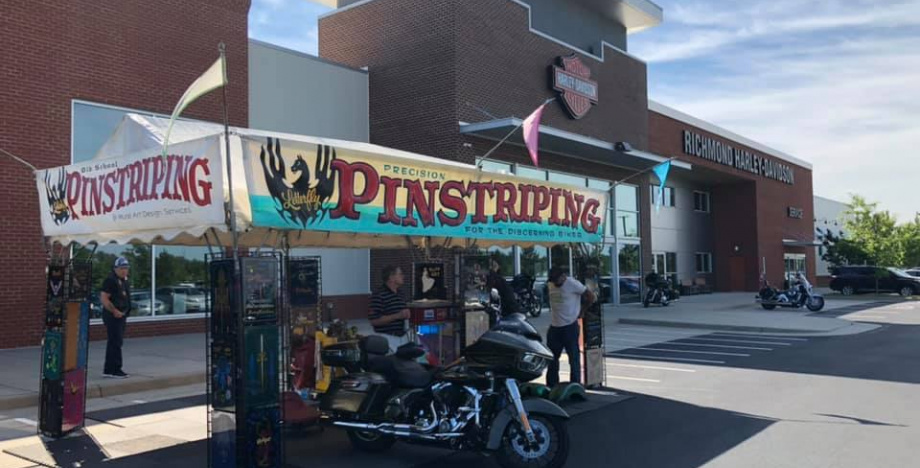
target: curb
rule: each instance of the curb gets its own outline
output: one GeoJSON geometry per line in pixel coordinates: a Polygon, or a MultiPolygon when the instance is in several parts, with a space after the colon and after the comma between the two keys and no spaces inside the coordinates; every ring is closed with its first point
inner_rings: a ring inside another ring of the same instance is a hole
{"type": "MultiPolygon", "coordinates": [[[[205,372],[197,372],[163,377],[139,377],[116,381],[102,385],[97,383],[88,383],[86,391],[86,399],[109,397],[132,393],[178,387],[204,382],[206,378],[205,372]]],[[[0,411],[7,411],[38,406],[38,393],[0,399],[0,411]]]]}
{"type": "Polygon", "coordinates": [[[787,329],[782,328],[743,326],[712,324],[701,324],[685,322],[675,322],[640,319],[618,319],[618,323],[626,325],[637,325],[694,329],[715,330],[761,333],[805,334],[827,333],[834,330],[787,329]]]}

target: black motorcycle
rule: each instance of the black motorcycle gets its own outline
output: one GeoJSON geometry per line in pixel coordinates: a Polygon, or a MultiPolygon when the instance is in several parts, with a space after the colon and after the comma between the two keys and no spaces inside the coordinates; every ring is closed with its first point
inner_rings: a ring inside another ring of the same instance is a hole
{"type": "Polygon", "coordinates": [[[540,316],[542,312],[542,305],[534,289],[535,279],[529,275],[523,274],[518,274],[512,280],[512,288],[517,302],[520,306],[522,311],[526,314],[536,318],[540,316]]]}
{"type": "Polygon", "coordinates": [[[668,280],[655,280],[646,283],[647,292],[642,302],[644,307],[648,308],[650,304],[659,304],[664,307],[668,306],[675,295],[668,280]]]}
{"type": "Polygon", "coordinates": [[[773,310],[778,307],[787,308],[797,308],[805,307],[812,312],[819,312],[825,307],[825,301],[822,295],[815,292],[812,287],[799,283],[792,284],[790,288],[784,291],[780,291],[770,285],[767,281],[762,278],[762,287],[755,299],[765,310],[773,310]]]}
{"type": "Polygon", "coordinates": [[[423,352],[415,345],[403,345],[394,356],[385,356],[388,350],[387,341],[380,336],[368,336],[355,348],[347,349],[347,345],[334,345],[322,351],[324,363],[349,369],[351,373],[334,381],[319,403],[325,418],[335,426],[344,428],[354,447],[363,451],[378,452],[387,450],[397,441],[440,446],[448,449],[492,453],[503,467],[557,468],[565,465],[570,447],[567,426],[568,414],[556,404],[541,398],[522,398],[519,384],[539,378],[552,358],[551,352],[542,344],[540,336],[520,313],[502,319],[493,328],[464,350],[460,359],[445,368],[429,368],[415,361],[423,352]]]}

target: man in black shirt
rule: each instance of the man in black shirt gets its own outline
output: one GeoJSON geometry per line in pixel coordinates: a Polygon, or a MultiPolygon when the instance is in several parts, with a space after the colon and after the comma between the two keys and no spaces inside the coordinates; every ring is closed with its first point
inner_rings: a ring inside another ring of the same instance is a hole
{"type": "Polygon", "coordinates": [[[404,276],[402,270],[397,266],[388,266],[383,269],[382,279],[384,283],[372,296],[368,318],[376,333],[384,337],[389,341],[390,347],[393,352],[401,345],[409,342],[407,332],[408,328],[407,319],[411,316],[403,298],[399,295],[398,290],[404,283],[404,276]]]}
{"type": "Polygon", "coordinates": [[[513,290],[502,273],[501,269],[501,265],[497,258],[492,258],[490,262],[490,272],[487,281],[487,287],[491,289],[496,289],[499,294],[501,301],[501,311],[502,317],[506,317],[512,314],[520,313],[520,308],[513,290]]]}
{"type": "Polygon", "coordinates": [[[112,272],[103,284],[100,297],[103,308],[103,319],[107,332],[107,343],[104,368],[104,378],[127,378],[128,376],[122,369],[122,347],[127,315],[131,310],[130,289],[127,279],[129,268],[129,261],[123,257],[118,257],[115,262],[112,272]]]}

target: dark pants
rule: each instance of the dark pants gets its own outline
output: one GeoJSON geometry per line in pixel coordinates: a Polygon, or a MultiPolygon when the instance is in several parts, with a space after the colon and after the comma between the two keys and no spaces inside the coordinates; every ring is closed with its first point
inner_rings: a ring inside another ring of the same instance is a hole
{"type": "Polygon", "coordinates": [[[112,374],[122,372],[122,348],[126,322],[126,318],[118,319],[108,313],[103,313],[103,319],[107,333],[107,342],[104,369],[104,374],[112,374]]]}
{"type": "Polygon", "coordinates": [[[570,365],[570,382],[580,382],[581,378],[579,340],[579,328],[577,320],[575,323],[564,327],[550,327],[547,334],[547,345],[553,354],[553,359],[548,368],[547,379],[547,386],[552,387],[559,383],[559,369],[560,365],[559,360],[563,350],[566,352],[570,365]]]}

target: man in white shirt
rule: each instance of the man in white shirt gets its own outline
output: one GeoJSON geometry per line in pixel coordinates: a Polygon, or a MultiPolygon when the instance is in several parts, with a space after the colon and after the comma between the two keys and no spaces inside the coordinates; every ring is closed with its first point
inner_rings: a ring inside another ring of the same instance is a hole
{"type": "Polygon", "coordinates": [[[580,282],[570,276],[562,269],[556,266],[550,270],[548,284],[551,313],[551,326],[547,334],[547,345],[553,354],[553,360],[549,365],[546,382],[549,387],[553,387],[559,383],[559,361],[562,351],[566,352],[570,365],[570,382],[581,382],[578,319],[581,311],[583,299],[589,305],[594,303],[597,299],[595,293],[580,282]]]}

